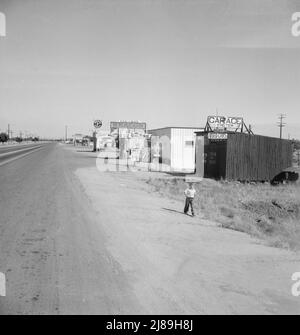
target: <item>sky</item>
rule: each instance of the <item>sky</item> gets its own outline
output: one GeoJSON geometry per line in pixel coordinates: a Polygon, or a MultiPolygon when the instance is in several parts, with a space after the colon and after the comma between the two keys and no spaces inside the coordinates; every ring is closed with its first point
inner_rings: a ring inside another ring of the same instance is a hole
{"type": "Polygon", "coordinates": [[[0,11],[6,16],[6,37],[0,37],[0,131],[7,129],[8,122],[15,135],[21,131],[45,137],[64,137],[66,124],[70,135],[77,133],[91,134],[93,119],[102,119],[104,129],[109,129],[109,121],[128,120],[138,120],[147,122],[147,129],[169,126],[204,127],[208,115],[242,116],[246,124],[251,124],[254,133],[277,137],[280,131],[276,124],[280,113],[286,114],[283,137],[300,138],[300,38],[292,35],[292,14],[300,11],[300,0],[90,0],[0,0],[0,11]]]}

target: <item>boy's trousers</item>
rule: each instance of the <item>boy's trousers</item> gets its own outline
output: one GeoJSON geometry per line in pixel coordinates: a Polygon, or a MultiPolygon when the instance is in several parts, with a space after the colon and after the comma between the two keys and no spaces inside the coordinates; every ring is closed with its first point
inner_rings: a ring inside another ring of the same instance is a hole
{"type": "Polygon", "coordinates": [[[193,204],[193,202],[194,198],[188,197],[186,197],[185,205],[184,210],[185,215],[188,212],[189,208],[190,206],[191,208],[192,215],[194,215],[193,204]]]}

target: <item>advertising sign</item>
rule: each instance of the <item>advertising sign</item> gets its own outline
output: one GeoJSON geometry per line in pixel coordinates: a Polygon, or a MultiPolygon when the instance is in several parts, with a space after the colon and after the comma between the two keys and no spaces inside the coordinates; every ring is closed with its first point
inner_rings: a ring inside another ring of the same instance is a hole
{"type": "Polygon", "coordinates": [[[112,133],[115,129],[123,128],[135,130],[143,130],[145,133],[146,129],[146,124],[145,122],[131,121],[119,121],[115,122],[114,121],[110,122],[110,128],[112,133]]]}
{"type": "Polygon", "coordinates": [[[230,131],[234,132],[242,128],[243,122],[243,118],[239,117],[234,117],[214,116],[208,116],[207,121],[212,131],[230,131]]]}
{"type": "Polygon", "coordinates": [[[228,134],[226,133],[208,133],[208,139],[215,140],[226,140],[228,138],[228,134]]]}
{"type": "Polygon", "coordinates": [[[102,121],[100,120],[95,120],[93,123],[94,127],[96,128],[100,128],[102,125],[102,121]]]}

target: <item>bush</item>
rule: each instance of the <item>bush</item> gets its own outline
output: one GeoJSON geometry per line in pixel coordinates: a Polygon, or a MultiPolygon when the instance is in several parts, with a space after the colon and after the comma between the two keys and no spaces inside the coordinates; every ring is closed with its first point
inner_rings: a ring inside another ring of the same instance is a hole
{"type": "Polygon", "coordinates": [[[15,140],[17,143],[20,143],[24,140],[20,137],[16,137],[15,140]]]}
{"type": "Polygon", "coordinates": [[[7,134],[5,133],[0,133],[0,142],[5,143],[3,142],[7,142],[9,138],[7,134]]]}

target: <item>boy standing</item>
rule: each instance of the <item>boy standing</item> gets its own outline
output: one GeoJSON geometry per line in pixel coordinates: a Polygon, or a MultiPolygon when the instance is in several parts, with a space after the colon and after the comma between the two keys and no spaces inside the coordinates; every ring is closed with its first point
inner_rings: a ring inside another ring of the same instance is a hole
{"type": "Polygon", "coordinates": [[[189,183],[189,187],[184,191],[184,193],[186,197],[185,205],[184,209],[184,213],[187,214],[190,206],[191,208],[192,216],[194,216],[193,202],[196,191],[193,186],[193,183],[189,183]]]}

